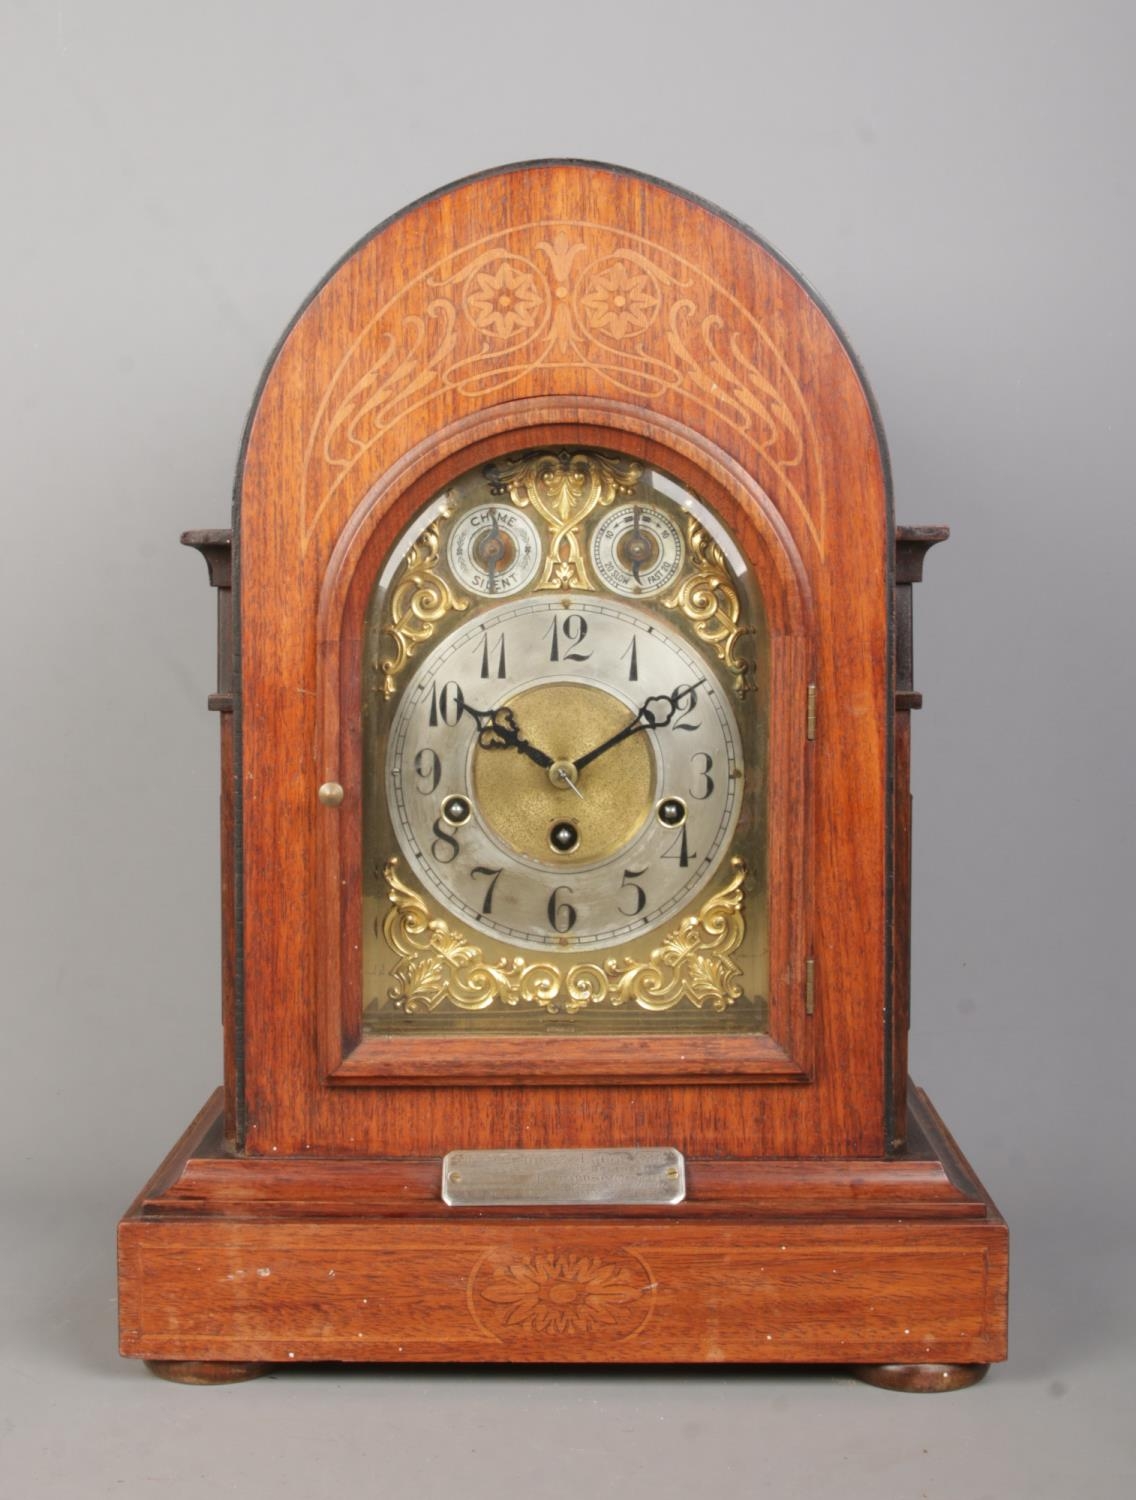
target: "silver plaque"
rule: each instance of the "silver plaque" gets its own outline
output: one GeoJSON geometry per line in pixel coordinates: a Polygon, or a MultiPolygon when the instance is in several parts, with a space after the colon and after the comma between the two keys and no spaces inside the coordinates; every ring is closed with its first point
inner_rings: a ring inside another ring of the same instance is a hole
{"type": "Polygon", "coordinates": [[[647,1148],[458,1150],[448,1153],[442,1164],[442,1199],[451,1206],[495,1206],[608,1204],[617,1205],[671,1205],[681,1203],[686,1193],[683,1154],[671,1147],[647,1148]]]}

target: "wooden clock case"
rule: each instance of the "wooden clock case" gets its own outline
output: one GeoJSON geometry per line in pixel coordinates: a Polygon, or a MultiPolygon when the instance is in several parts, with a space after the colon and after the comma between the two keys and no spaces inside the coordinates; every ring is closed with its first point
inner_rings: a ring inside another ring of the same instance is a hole
{"type": "Polygon", "coordinates": [[[895,530],[883,434],[854,356],[813,293],[752,233],[674,188],[610,167],[552,161],[466,180],[395,217],[348,254],[302,309],[270,361],[248,422],[230,532],[188,533],[218,588],[222,811],[224,1080],[119,1225],[121,1350],[175,1380],[227,1380],[300,1361],[830,1362],[907,1390],[967,1385],[1006,1352],[1007,1233],[1002,1219],[907,1070],[910,877],[911,586],[941,528],[895,530]],[[387,555],[423,505],[459,473],[512,451],[612,449],[668,471],[726,519],[760,585],[770,624],[769,887],[772,973],[769,1034],[598,1038],[453,1035],[385,1038],[363,1034],[353,946],[360,901],[358,712],[364,602],[387,555]],[[663,1146],[686,1154],[688,1195],[680,1206],[449,1208],[440,1197],[441,1158],[453,1148],[663,1146]],[[342,805],[320,803],[321,784],[342,783],[342,805]]]}

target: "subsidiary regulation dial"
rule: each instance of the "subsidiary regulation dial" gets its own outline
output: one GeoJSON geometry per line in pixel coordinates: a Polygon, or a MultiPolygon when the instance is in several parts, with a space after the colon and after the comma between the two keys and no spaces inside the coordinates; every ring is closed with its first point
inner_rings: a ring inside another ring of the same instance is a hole
{"type": "Polygon", "coordinates": [[[681,532],[669,516],[654,506],[628,503],[608,513],[596,527],[591,540],[591,561],[597,576],[612,591],[628,597],[644,597],[657,594],[673,582],[682,567],[684,548],[681,532]]]}
{"type": "Polygon", "coordinates": [[[486,506],[466,513],[452,526],[447,545],[447,560],[455,579],[470,592],[487,597],[506,598],[526,588],[536,575],[541,561],[541,546],[537,528],[528,516],[504,504],[486,506]]]}

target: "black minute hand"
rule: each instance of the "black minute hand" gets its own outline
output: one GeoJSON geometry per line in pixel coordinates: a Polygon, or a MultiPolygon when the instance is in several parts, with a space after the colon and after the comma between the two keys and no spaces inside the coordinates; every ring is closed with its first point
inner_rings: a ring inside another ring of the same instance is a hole
{"type": "Polygon", "coordinates": [[[506,707],[489,710],[479,710],[463,701],[462,707],[478,724],[478,744],[486,750],[512,748],[534,761],[537,765],[547,769],[554,764],[553,758],[530,744],[521,734],[512,710],[506,707]]]}
{"type": "Polygon", "coordinates": [[[679,686],[670,695],[656,695],[647,699],[630,722],[614,735],[576,760],[575,765],[578,774],[588,765],[619,743],[645,728],[661,728],[669,724],[678,712],[680,702],[685,695],[693,695],[696,689],[705,682],[704,678],[692,684],[679,686]]]}

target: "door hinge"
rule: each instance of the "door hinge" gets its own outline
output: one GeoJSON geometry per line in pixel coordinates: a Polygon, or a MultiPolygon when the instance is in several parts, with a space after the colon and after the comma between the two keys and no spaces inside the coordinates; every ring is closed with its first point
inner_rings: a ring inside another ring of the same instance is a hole
{"type": "Polygon", "coordinates": [[[807,691],[806,720],[806,737],[808,741],[814,741],[816,737],[817,707],[817,689],[815,683],[809,683],[807,691]]]}
{"type": "Polygon", "coordinates": [[[805,969],[805,1011],[807,1016],[813,1016],[815,1008],[815,959],[810,957],[806,960],[805,969]]]}

